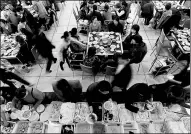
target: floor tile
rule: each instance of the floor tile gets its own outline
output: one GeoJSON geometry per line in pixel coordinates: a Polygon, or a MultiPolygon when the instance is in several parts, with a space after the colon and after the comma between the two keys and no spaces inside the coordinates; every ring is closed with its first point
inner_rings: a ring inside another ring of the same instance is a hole
{"type": "Polygon", "coordinates": [[[145,32],[146,31],[139,31],[139,34],[142,36],[143,40],[147,40],[148,38],[145,32]]]}
{"type": "MultiPolygon", "coordinates": [[[[67,31],[67,26],[58,26],[56,32],[55,30],[56,35],[57,33],[62,34],[66,31],[67,31]]],[[[60,23],[60,22],[59,21],[59,23],[60,23]]]]}
{"type": "Polygon", "coordinates": [[[153,40],[149,39],[150,44],[152,49],[153,49],[154,45],[155,47],[156,39],[151,39],[153,40]]]}
{"type": "MultiPolygon", "coordinates": [[[[41,67],[38,65],[34,65],[30,68],[30,72],[29,73],[25,73],[24,77],[25,76],[40,76],[42,71],[41,67]]],[[[45,66],[41,64],[42,68],[43,67],[45,66]]]]}
{"type": "Polygon", "coordinates": [[[52,39],[52,42],[58,42],[62,40],[61,37],[63,34],[64,33],[55,33],[52,39]]]}
{"type": "Polygon", "coordinates": [[[34,84],[33,88],[34,86],[36,88],[40,77],[39,76],[35,77],[31,76],[33,77],[27,76],[26,76],[23,78],[32,84],[34,84]]]}
{"type": "MultiPolygon", "coordinates": [[[[61,77],[59,76],[66,77],[70,77],[74,75],[74,72],[68,67],[64,67],[64,71],[61,70],[59,65],[58,70],[56,76],[59,77],[57,76],[61,77]]],[[[65,62],[65,64],[66,64],[66,63],[65,62]]]]}
{"type": "Polygon", "coordinates": [[[52,63],[50,70],[52,70],[52,72],[50,73],[46,73],[46,68],[44,67],[41,74],[41,77],[53,77],[54,75],[54,78],[57,74],[58,69],[59,65],[59,62],[55,63],[57,64],[52,63]]]}
{"type": "Polygon", "coordinates": [[[37,89],[43,92],[52,92],[53,91],[52,87],[52,83],[55,81],[55,77],[40,77],[37,87],[37,89]]]}
{"type": "Polygon", "coordinates": [[[144,74],[143,68],[141,63],[140,62],[140,68],[139,65],[139,64],[131,64],[131,66],[133,73],[132,71],[133,75],[136,74],[144,74]],[[139,71],[138,72],[138,67],[139,67],[139,71]]]}
{"type": "Polygon", "coordinates": [[[128,89],[133,85],[137,83],[147,83],[145,75],[132,75],[132,78],[129,84],[127,89],[128,89]]]}
{"type": "Polygon", "coordinates": [[[148,50],[147,53],[144,58],[143,61],[153,61],[155,57],[154,58],[154,54],[152,55],[151,56],[152,50],[148,50]]]}
{"type": "Polygon", "coordinates": [[[155,40],[159,37],[159,33],[158,33],[154,31],[145,31],[147,35],[148,39],[152,39],[155,40]]]}
{"type": "Polygon", "coordinates": [[[150,44],[150,41],[148,40],[143,40],[144,43],[146,43],[147,49],[147,50],[151,50],[152,48],[150,44]]]}

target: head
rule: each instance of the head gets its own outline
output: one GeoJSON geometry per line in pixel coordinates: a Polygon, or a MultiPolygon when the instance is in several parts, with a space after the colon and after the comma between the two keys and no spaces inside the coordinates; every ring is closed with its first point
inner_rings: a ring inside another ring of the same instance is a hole
{"type": "Polygon", "coordinates": [[[71,36],[73,36],[77,35],[77,28],[72,28],[70,32],[71,34],[71,36]]]}
{"type": "Polygon", "coordinates": [[[18,35],[17,35],[15,39],[16,41],[17,42],[21,44],[19,45],[23,45],[25,41],[24,41],[23,37],[22,37],[18,35]]]}
{"type": "Polygon", "coordinates": [[[131,37],[131,44],[141,44],[143,41],[141,36],[139,35],[135,35],[131,37]]]}
{"type": "Polygon", "coordinates": [[[66,30],[61,38],[62,39],[66,40],[64,41],[69,41],[70,39],[70,33],[67,31],[66,30]]]}
{"type": "Polygon", "coordinates": [[[17,15],[22,16],[23,16],[24,11],[22,7],[22,5],[21,7],[20,5],[16,7],[16,11],[17,15]]]}
{"type": "Polygon", "coordinates": [[[92,57],[95,56],[96,52],[96,48],[94,47],[90,47],[88,50],[88,57],[92,57]]]}
{"type": "Polygon", "coordinates": [[[107,4],[104,6],[104,10],[107,12],[109,10],[109,6],[107,4]]]}
{"type": "Polygon", "coordinates": [[[119,22],[119,18],[118,17],[114,17],[113,22],[116,26],[117,25],[121,22],[119,22]]]}
{"type": "Polygon", "coordinates": [[[139,25],[135,24],[131,27],[131,31],[132,35],[134,35],[138,34],[138,33],[140,29],[139,25]]]}
{"type": "Polygon", "coordinates": [[[165,6],[166,11],[167,10],[170,10],[171,8],[171,3],[167,3],[165,6]]]}
{"type": "Polygon", "coordinates": [[[92,18],[92,22],[95,23],[99,22],[98,21],[96,16],[93,16],[92,18]]]}
{"type": "Polygon", "coordinates": [[[96,11],[97,9],[97,5],[94,4],[93,7],[93,11],[96,11]]]}
{"type": "Polygon", "coordinates": [[[168,98],[169,99],[173,102],[177,102],[175,101],[180,100],[185,99],[183,98],[184,94],[184,90],[181,86],[173,85],[169,87],[168,90],[167,94],[168,98]]]}
{"type": "Polygon", "coordinates": [[[45,7],[47,12],[50,12],[51,11],[51,7],[49,6],[47,6],[45,7]]]}
{"type": "Polygon", "coordinates": [[[100,93],[106,95],[110,93],[111,91],[111,85],[108,81],[102,80],[104,81],[100,81],[98,84],[98,89],[100,93]]]}
{"type": "Polygon", "coordinates": [[[122,3],[122,8],[126,8],[127,6],[127,4],[124,0],[122,3]]]}
{"type": "Polygon", "coordinates": [[[20,99],[24,99],[28,94],[28,91],[24,88],[23,87],[21,88],[16,89],[15,94],[16,98],[20,99]]]}

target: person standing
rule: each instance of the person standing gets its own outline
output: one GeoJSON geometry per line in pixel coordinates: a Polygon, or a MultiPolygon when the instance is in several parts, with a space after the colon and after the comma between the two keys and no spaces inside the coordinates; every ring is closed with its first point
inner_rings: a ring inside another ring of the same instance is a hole
{"type": "Polygon", "coordinates": [[[145,23],[143,24],[148,25],[149,25],[149,23],[153,16],[154,10],[154,6],[152,2],[152,1],[149,2],[143,5],[142,9],[141,7],[142,12],[141,15],[144,19],[145,17],[145,23]]]}

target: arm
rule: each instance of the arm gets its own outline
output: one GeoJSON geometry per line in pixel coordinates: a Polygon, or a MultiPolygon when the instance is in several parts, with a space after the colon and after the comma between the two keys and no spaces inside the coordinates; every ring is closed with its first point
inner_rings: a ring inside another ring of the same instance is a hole
{"type": "Polygon", "coordinates": [[[71,37],[71,41],[75,43],[76,44],[77,44],[82,47],[86,46],[86,45],[75,39],[71,37]]]}
{"type": "Polygon", "coordinates": [[[63,93],[54,86],[54,83],[53,86],[53,90],[57,96],[60,100],[60,101],[65,102],[65,100],[62,95],[63,93]]]}
{"type": "Polygon", "coordinates": [[[125,12],[123,9],[120,13],[117,11],[116,12],[117,16],[119,16],[119,17],[123,15],[125,12]]]}
{"type": "Polygon", "coordinates": [[[132,103],[126,102],[125,105],[126,108],[132,112],[133,112],[137,113],[139,110],[140,109],[134,106],[130,104],[132,103]]]}
{"type": "Polygon", "coordinates": [[[89,32],[92,32],[92,22],[89,27],[89,32]]]}
{"type": "Polygon", "coordinates": [[[34,106],[34,110],[35,109],[41,104],[45,97],[45,94],[40,91],[37,89],[33,88],[33,94],[36,100],[37,99],[38,100],[34,106]]]}

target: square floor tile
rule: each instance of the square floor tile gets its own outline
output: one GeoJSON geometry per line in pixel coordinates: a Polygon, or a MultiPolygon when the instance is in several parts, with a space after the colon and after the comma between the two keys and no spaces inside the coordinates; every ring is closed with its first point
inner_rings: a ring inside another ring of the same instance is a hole
{"type": "Polygon", "coordinates": [[[143,68],[141,63],[140,62],[139,64],[131,64],[132,71],[133,75],[136,74],[144,74],[143,68]],[[139,67],[139,71],[138,72],[138,67],[139,67]],[[139,65],[140,64],[140,67],[139,66],[139,65]]]}
{"type": "Polygon", "coordinates": [[[153,61],[155,57],[154,55],[155,51],[151,56],[152,50],[148,50],[147,53],[144,58],[143,61],[153,61]]]}
{"type": "MultiPolygon", "coordinates": [[[[63,34],[66,30],[67,32],[67,26],[58,26],[56,31],[54,32],[56,33],[63,34]]],[[[60,23],[60,22],[59,21],[59,23],[60,23]]]]}
{"type": "Polygon", "coordinates": [[[150,31],[145,31],[147,35],[148,39],[152,39],[155,40],[159,37],[159,33],[155,31],[152,31],[148,30],[150,31]]]}
{"type": "Polygon", "coordinates": [[[27,76],[26,76],[23,78],[32,84],[34,84],[33,88],[34,86],[36,88],[40,77],[36,76],[38,77],[35,77],[31,76],[33,77],[27,76]]]}
{"type": "Polygon", "coordinates": [[[132,75],[132,78],[129,84],[127,89],[128,89],[132,86],[137,83],[147,83],[145,75],[132,75]]]}
{"type": "Polygon", "coordinates": [[[59,65],[59,62],[55,63],[52,63],[50,70],[52,70],[52,72],[51,73],[47,73],[46,70],[46,68],[44,67],[41,74],[41,77],[53,77],[54,75],[54,78],[57,74],[58,69],[59,65]]]}
{"type": "Polygon", "coordinates": [[[155,45],[157,39],[149,39],[149,40],[150,43],[152,50],[155,45]]]}
{"type": "Polygon", "coordinates": [[[142,36],[143,40],[148,40],[148,38],[145,32],[146,31],[139,31],[139,34],[142,36]]]}
{"type": "Polygon", "coordinates": [[[52,42],[57,42],[62,41],[61,36],[64,34],[62,33],[55,33],[52,39],[52,42]]]}
{"type": "MultiPolygon", "coordinates": [[[[63,41],[61,39],[60,41],[52,42],[52,43],[55,47],[56,48],[52,49],[52,52],[59,52],[60,50],[60,46],[61,46],[63,41]]],[[[55,56],[58,57],[58,56],[59,55],[55,56]]]]}
{"type": "Polygon", "coordinates": [[[164,77],[164,75],[160,75],[156,77],[154,77],[151,75],[146,75],[146,78],[148,85],[159,84],[160,84],[165,82],[164,77]]]}
{"type": "MultiPolygon", "coordinates": [[[[64,66],[64,71],[63,71],[60,69],[60,65],[58,68],[57,75],[55,76],[59,77],[63,76],[61,77],[73,77],[74,73],[69,67],[64,66]]],[[[65,64],[67,64],[66,62],[65,64]]]]}
{"type": "Polygon", "coordinates": [[[66,26],[66,28],[69,24],[70,19],[68,17],[67,19],[63,19],[59,20],[59,26],[58,24],[59,27],[64,26],[66,26]]]}
{"type": "Polygon", "coordinates": [[[150,44],[150,41],[148,40],[143,40],[144,43],[146,43],[147,49],[147,50],[151,50],[152,48],[150,44]]]}
{"type": "MultiPolygon", "coordinates": [[[[140,64],[142,64],[143,70],[145,74],[150,74],[149,70],[151,66],[152,61],[148,61],[146,62],[144,61],[140,64]]],[[[151,72],[155,67],[154,65],[152,70],[151,68],[151,72]]]]}
{"type": "Polygon", "coordinates": [[[40,68],[42,67],[45,65],[41,64],[41,67],[39,65],[37,64],[38,65],[34,65],[30,68],[30,72],[29,73],[25,73],[24,77],[25,76],[40,76],[42,71],[42,69],[40,68]]]}
{"type": "Polygon", "coordinates": [[[37,89],[43,92],[52,92],[53,91],[52,87],[52,83],[55,81],[55,77],[40,77],[37,87],[37,89]]]}

